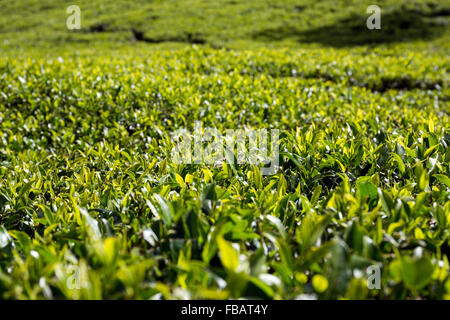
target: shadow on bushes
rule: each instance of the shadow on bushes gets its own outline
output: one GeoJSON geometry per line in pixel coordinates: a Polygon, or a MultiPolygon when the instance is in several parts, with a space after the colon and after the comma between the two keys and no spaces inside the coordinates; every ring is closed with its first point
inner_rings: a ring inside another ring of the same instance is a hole
{"type": "Polygon", "coordinates": [[[253,34],[254,39],[268,41],[280,41],[289,38],[293,38],[302,43],[320,43],[324,45],[338,47],[353,46],[373,44],[389,43],[416,40],[430,40],[440,36],[444,33],[448,23],[447,15],[450,16],[450,9],[441,9],[438,11],[427,12],[419,10],[405,10],[390,11],[390,13],[381,14],[381,30],[369,30],[366,26],[366,21],[368,16],[357,15],[355,14],[339,21],[337,23],[308,30],[299,30],[292,26],[281,26],[277,28],[266,29],[253,34]]]}

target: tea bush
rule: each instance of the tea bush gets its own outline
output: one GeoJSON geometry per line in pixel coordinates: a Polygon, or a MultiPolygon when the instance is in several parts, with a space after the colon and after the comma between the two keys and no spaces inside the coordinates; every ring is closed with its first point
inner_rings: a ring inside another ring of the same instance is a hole
{"type": "MultiPolygon", "coordinates": [[[[211,27],[207,45],[158,45],[150,50],[147,44],[129,44],[117,33],[119,43],[92,43],[82,32],[69,34],[79,40],[87,38],[88,45],[72,43],[65,48],[44,25],[41,40],[30,40],[28,31],[9,31],[11,15],[2,17],[0,27],[7,39],[0,62],[0,297],[4,299],[218,299],[241,298],[285,299],[307,298],[328,299],[445,299],[450,297],[449,255],[450,199],[450,138],[447,35],[429,44],[419,41],[408,44],[350,47],[300,46],[294,41],[272,47],[248,40],[249,48],[236,49],[242,39],[233,39],[234,45],[222,48],[209,40],[231,39],[232,29],[220,34],[220,19],[211,27]],[[196,120],[225,134],[227,129],[280,129],[279,168],[274,175],[261,176],[260,166],[236,163],[236,154],[219,164],[175,164],[171,155],[176,143],[171,134],[181,127],[193,132],[196,120]],[[380,288],[368,286],[373,267],[380,270],[380,288]],[[54,49],[45,49],[42,41],[55,45],[54,49]]],[[[305,2],[305,13],[321,10],[305,2]]],[[[53,15],[53,3],[39,15],[53,15]]],[[[3,4],[6,11],[21,4],[3,4]]],[[[192,1],[193,8],[204,1],[192,1]]]]}

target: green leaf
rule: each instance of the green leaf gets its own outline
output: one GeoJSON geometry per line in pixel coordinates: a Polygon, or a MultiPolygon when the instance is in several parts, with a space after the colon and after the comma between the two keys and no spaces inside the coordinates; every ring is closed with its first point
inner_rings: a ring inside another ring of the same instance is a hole
{"type": "Polygon", "coordinates": [[[101,237],[101,233],[99,227],[98,221],[90,216],[88,212],[85,208],[79,208],[80,214],[84,217],[85,223],[91,236],[92,236],[96,239],[100,239],[101,237]]]}
{"type": "Polygon", "coordinates": [[[422,169],[422,171],[419,180],[419,187],[422,191],[426,189],[426,188],[429,184],[429,177],[426,171],[422,169]]]}
{"type": "Polygon", "coordinates": [[[12,243],[12,240],[8,232],[4,227],[5,226],[0,226],[0,249],[4,249],[5,248],[12,243]]]}
{"type": "Polygon", "coordinates": [[[179,175],[177,174],[175,174],[175,177],[177,182],[182,189],[185,185],[184,179],[179,175]]]}
{"type": "Polygon", "coordinates": [[[386,214],[391,215],[394,208],[394,203],[390,194],[380,188],[378,188],[378,193],[381,199],[381,203],[384,210],[386,214]]]}
{"type": "Polygon", "coordinates": [[[320,196],[322,190],[322,186],[320,185],[319,185],[314,189],[313,194],[311,198],[311,204],[314,205],[316,204],[320,196]]]}
{"type": "Polygon", "coordinates": [[[360,178],[358,180],[357,184],[360,197],[368,197],[369,201],[378,199],[378,190],[376,186],[370,181],[371,177],[364,177],[364,179],[360,178]]]}
{"type": "Polygon", "coordinates": [[[450,187],[450,178],[448,176],[441,174],[434,174],[436,175],[432,175],[436,178],[441,182],[447,186],[449,189],[450,187]]]}
{"type": "Polygon", "coordinates": [[[205,212],[209,214],[212,210],[214,203],[218,199],[217,194],[215,188],[215,184],[211,183],[204,188],[200,197],[202,208],[205,212]]]}
{"type": "Polygon", "coordinates": [[[239,265],[239,258],[238,254],[234,249],[231,244],[219,236],[216,239],[219,250],[219,256],[223,266],[228,270],[234,272],[236,271],[239,265]]]}
{"type": "Polygon", "coordinates": [[[316,243],[322,234],[324,230],[331,220],[331,216],[326,215],[324,216],[310,213],[303,216],[302,222],[300,226],[296,231],[296,237],[297,241],[300,245],[302,251],[306,251],[316,243]]]}
{"type": "Polygon", "coordinates": [[[168,226],[172,224],[173,216],[172,210],[168,203],[167,202],[162,196],[158,194],[154,194],[153,196],[153,200],[151,201],[147,200],[147,204],[150,208],[153,214],[158,218],[162,219],[167,226],[168,226]]]}
{"type": "Polygon", "coordinates": [[[405,166],[403,161],[399,155],[395,153],[393,153],[391,154],[394,160],[396,161],[398,169],[402,175],[405,171],[405,166]]]}
{"type": "Polygon", "coordinates": [[[279,250],[281,258],[281,261],[286,268],[288,271],[289,269],[290,274],[292,274],[294,267],[293,258],[291,250],[286,241],[280,238],[281,239],[277,239],[277,243],[279,250]]]}
{"type": "Polygon", "coordinates": [[[327,290],[328,286],[328,279],[321,275],[315,275],[312,280],[312,283],[314,288],[316,292],[321,293],[325,292],[327,290]]]}
{"type": "Polygon", "coordinates": [[[363,233],[361,229],[357,223],[355,222],[351,222],[345,233],[344,238],[349,247],[352,248],[359,253],[362,253],[363,245],[363,233]]]}
{"type": "Polygon", "coordinates": [[[151,246],[155,246],[156,242],[157,244],[158,238],[156,234],[155,234],[153,230],[149,228],[143,231],[143,236],[144,240],[148,242],[151,246]]]}
{"type": "Polygon", "coordinates": [[[434,269],[433,265],[428,258],[424,257],[417,259],[413,259],[406,257],[407,258],[402,258],[401,262],[402,274],[402,278],[405,283],[405,285],[411,288],[418,289],[423,287],[428,284],[431,279],[434,269]]]}
{"type": "Polygon", "coordinates": [[[272,215],[267,215],[265,218],[273,225],[277,228],[281,236],[284,238],[286,237],[286,232],[285,228],[280,219],[272,215]]]}

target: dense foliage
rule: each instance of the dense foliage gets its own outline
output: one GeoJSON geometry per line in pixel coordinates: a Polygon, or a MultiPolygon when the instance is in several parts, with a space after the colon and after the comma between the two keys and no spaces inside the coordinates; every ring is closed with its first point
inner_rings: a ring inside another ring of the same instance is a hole
{"type": "MultiPolygon", "coordinates": [[[[60,48],[54,52],[35,50],[21,56],[14,53],[16,42],[0,60],[0,297],[5,299],[176,298],[255,298],[278,299],[308,298],[393,299],[418,298],[439,299],[450,298],[449,255],[450,199],[450,132],[448,75],[449,61],[442,38],[430,45],[419,41],[415,45],[423,50],[406,49],[404,44],[377,47],[335,48],[330,47],[260,48],[241,50],[189,44],[175,50],[149,50],[147,44],[99,52],[88,47],[65,51],[60,48]],[[275,175],[262,176],[259,167],[225,161],[219,167],[202,164],[174,164],[170,156],[175,143],[170,134],[179,128],[193,129],[195,120],[224,133],[228,128],[280,129],[280,168],[275,175]],[[366,271],[370,265],[381,269],[381,289],[368,289],[366,271]]],[[[0,26],[7,32],[7,16],[0,26]]]]}

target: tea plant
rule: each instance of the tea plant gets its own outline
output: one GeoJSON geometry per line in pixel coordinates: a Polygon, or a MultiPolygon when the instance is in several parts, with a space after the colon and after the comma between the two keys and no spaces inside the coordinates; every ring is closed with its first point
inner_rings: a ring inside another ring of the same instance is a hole
{"type": "MultiPolygon", "coordinates": [[[[37,48],[22,52],[13,41],[0,58],[0,297],[4,299],[221,299],[244,298],[283,299],[307,298],[328,299],[442,299],[450,297],[449,261],[450,193],[450,138],[447,35],[430,45],[421,43],[345,48],[338,47],[300,46],[294,41],[284,47],[264,48],[254,41],[248,50],[229,49],[240,43],[238,38],[227,49],[208,44],[150,49],[147,44],[112,44],[85,46],[76,43],[49,51],[36,39],[37,48]],[[238,164],[235,155],[220,164],[174,164],[171,153],[176,143],[171,134],[182,127],[192,132],[196,121],[225,133],[228,128],[280,129],[279,168],[275,175],[262,176],[260,165],[238,164]],[[369,267],[380,269],[380,288],[368,286],[369,267]]],[[[207,39],[231,38],[212,27],[207,39]]],[[[7,28],[9,16],[0,18],[0,28],[7,28]]],[[[320,10],[305,4],[308,10],[320,10]]],[[[24,31],[22,41],[30,35],[24,31]]]]}

